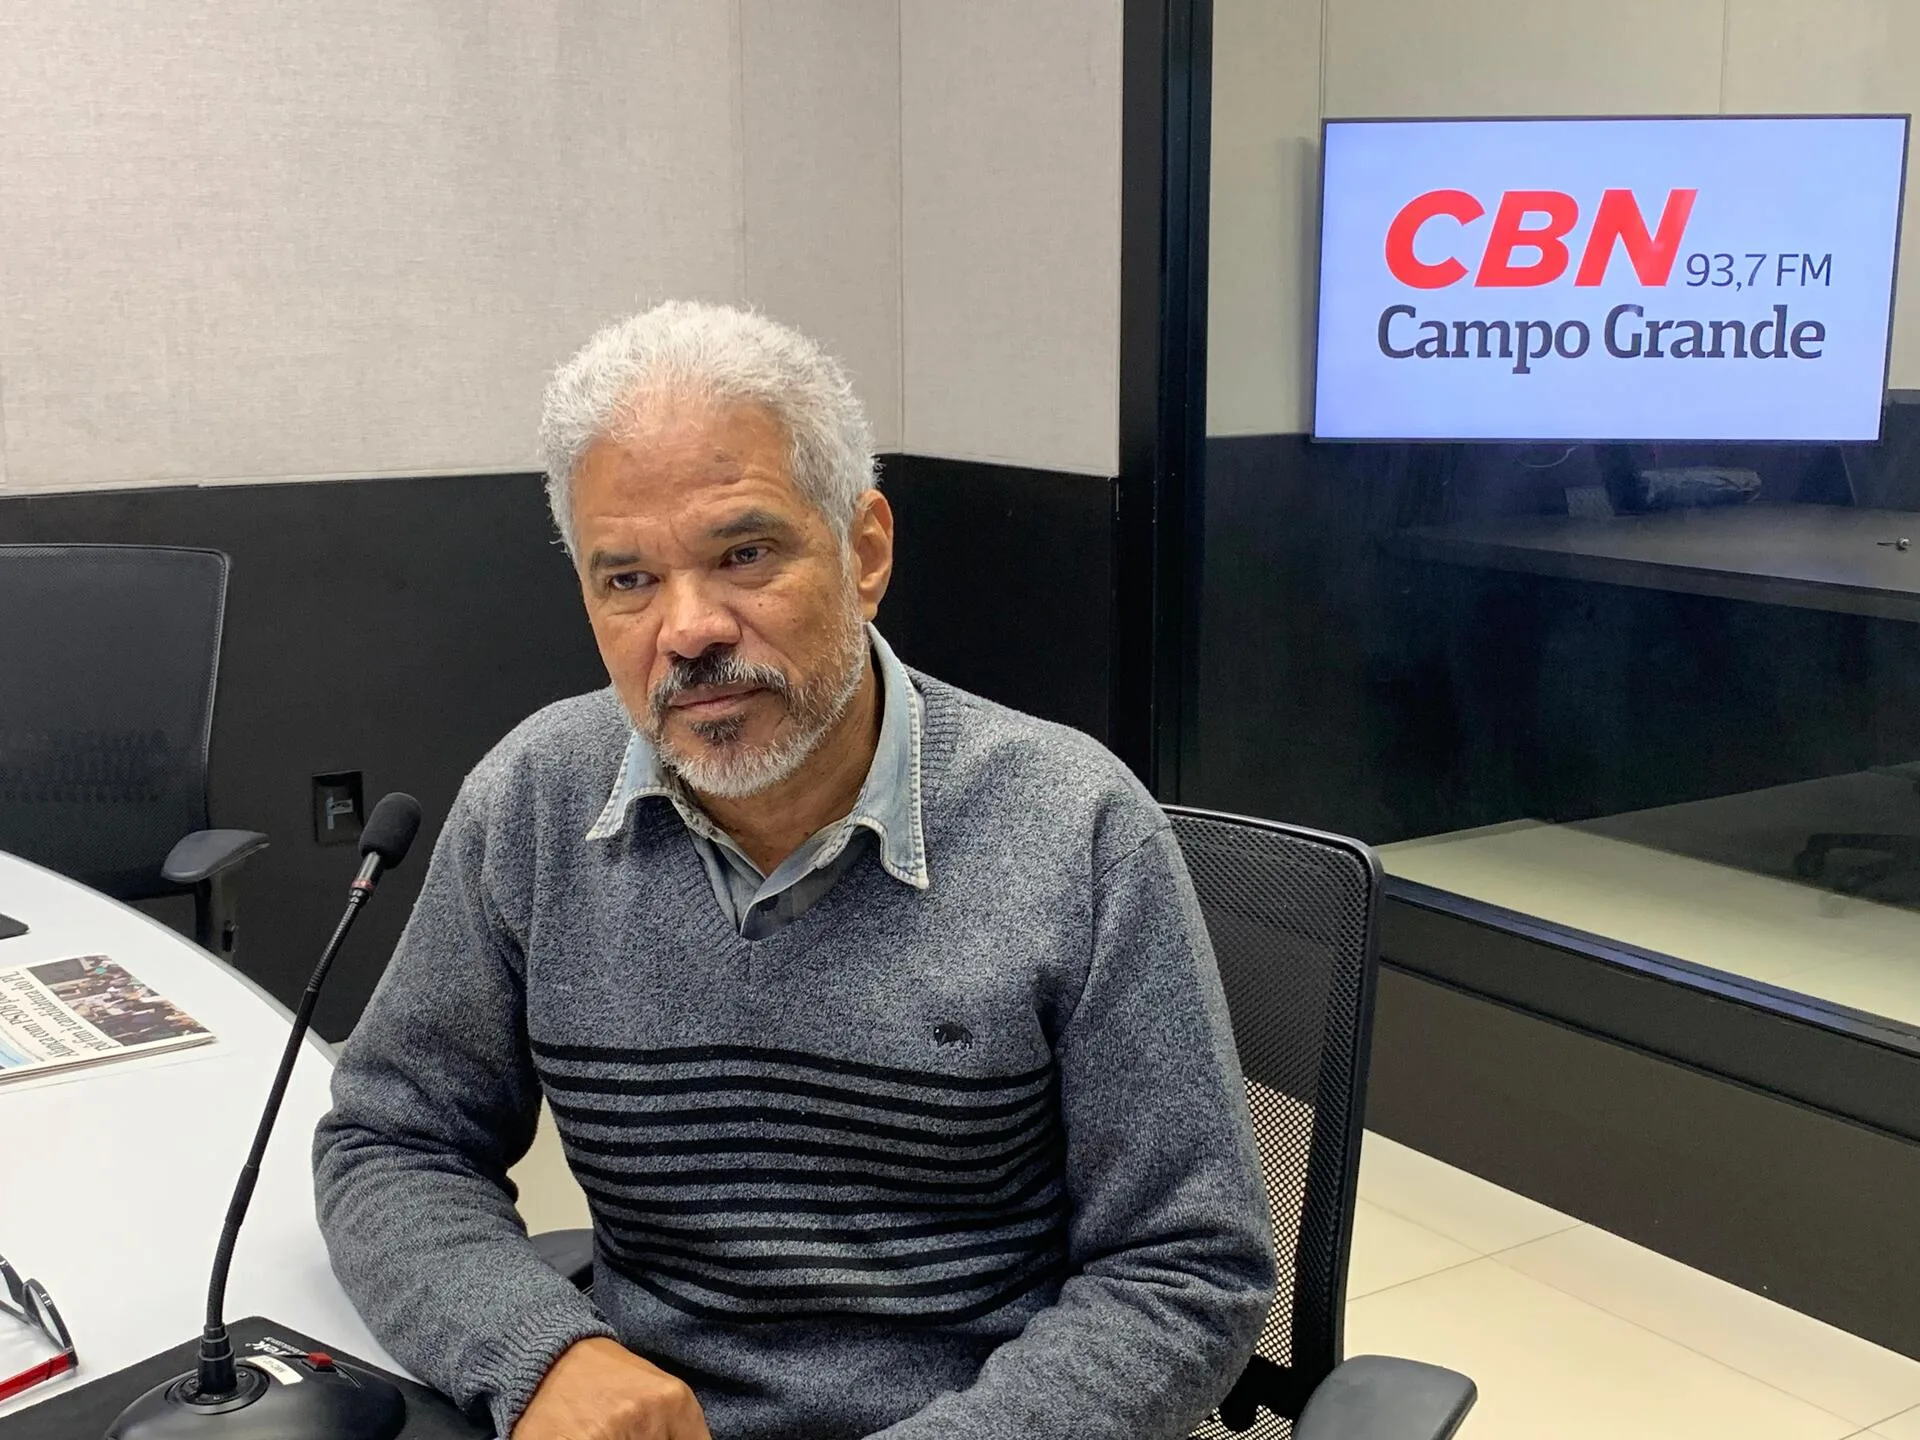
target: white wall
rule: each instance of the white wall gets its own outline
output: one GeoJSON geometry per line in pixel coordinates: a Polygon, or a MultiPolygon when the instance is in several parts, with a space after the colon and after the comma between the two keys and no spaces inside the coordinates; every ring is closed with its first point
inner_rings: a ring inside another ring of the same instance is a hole
{"type": "Polygon", "coordinates": [[[1121,0],[901,0],[905,449],[921,453],[1111,475],[1118,466],[1121,0]]]}
{"type": "MultiPolygon", "coordinates": [[[[1730,0],[1724,108],[1731,112],[1920,112],[1920,4],[1902,0],[1730,0]]],[[[1920,389],[1920,178],[1911,149],[1902,228],[1903,257],[1897,282],[1889,385],[1899,389],[1920,389]]]]}
{"type": "Polygon", "coordinates": [[[824,340],[851,370],[882,450],[899,449],[903,434],[900,361],[901,297],[900,0],[741,0],[744,236],[743,294],[769,313],[824,340]]]}
{"type": "Polygon", "coordinates": [[[1312,373],[1306,337],[1311,336],[1321,79],[1321,0],[1215,0],[1207,374],[1209,434],[1288,432],[1300,429],[1312,373]]]}
{"type": "Polygon", "coordinates": [[[340,0],[324,5],[47,0],[0,8],[0,387],[9,486],[526,467],[543,372],[608,314],[656,294],[737,295],[742,279],[732,7],[687,0],[652,5],[646,27],[617,22],[615,5],[340,0]]]}
{"type": "Polygon", "coordinates": [[[243,0],[15,0],[0,7],[0,486],[24,489],[529,468],[543,376],[601,321],[668,295],[749,301],[816,334],[852,367],[883,448],[1111,473],[1116,441],[1120,0],[341,0],[306,6],[243,0]]]}
{"type": "MultiPolygon", "coordinates": [[[[1308,429],[1319,122],[1322,116],[1469,114],[1822,112],[1920,110],[1920,3],[1912,0],[1467,0],[1444,4],[1386,0],[1216,0],[1208,429],[1213,434],[1294,433],[1308,429]]],[[[1891,385],[1920,387],[1920,269],[1909,267],[1896,309],[1891,385]]],[[[1907,255],[1920,250],[1920,186],[1908,185],[1907,255]]]]}

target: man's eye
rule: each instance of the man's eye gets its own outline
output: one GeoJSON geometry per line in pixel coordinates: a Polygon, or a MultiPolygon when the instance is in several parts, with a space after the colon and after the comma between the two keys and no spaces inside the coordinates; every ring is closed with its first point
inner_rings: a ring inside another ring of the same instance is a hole
{"type": "Polygon", "coordinates": [[[632,592],[641,589],[648,578],[644,572],[618,572],[608,576],[606,583],[609,589],[618,592],[632,592]]]}
{"type": "Polygon", "coordinates": [[[750,565],[765,557],[768,552],[768,546],[756,544],[736,548],[728,554],[728,563],[734,565],[750,565]]]}

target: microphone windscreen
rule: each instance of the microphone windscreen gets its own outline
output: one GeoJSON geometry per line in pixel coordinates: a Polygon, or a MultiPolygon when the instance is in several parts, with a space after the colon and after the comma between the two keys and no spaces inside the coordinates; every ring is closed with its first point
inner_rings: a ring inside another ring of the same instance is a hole
{"type": "Polygon", "coordinates": [[[384,868],[393,869],[403,861],[416,836],[423,816],[419,802],[410,795],[396,791],[385,796],[376,804],[363,829],[359,842],[361,855],[378,855],[384,868]]]}

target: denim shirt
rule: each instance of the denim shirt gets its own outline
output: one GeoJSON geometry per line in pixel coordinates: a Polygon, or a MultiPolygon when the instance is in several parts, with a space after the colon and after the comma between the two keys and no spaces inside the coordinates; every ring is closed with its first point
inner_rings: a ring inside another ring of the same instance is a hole
{"type": "Polygon", "coordinates": [[[863,853],[861,841],[870,833],[875,839],[881,866],[897,881],[922,891],[930,885],[922,824],[921,759],[924,704],[904,667],[872,625],[868,627],[872,656],[881,684],[882,720],[875,754],[865,781],[848,814],[817,831],[767,875],[702,810],[677,777],[664,767],[652,745],[637,732],[632,735],[613,792],[586,838],[605,839],[622,829],[631,806],[642,797],[670,801],[688,830],[724,916],[745,940],[762,940],[793,921],[824,896],[863,853]]]}

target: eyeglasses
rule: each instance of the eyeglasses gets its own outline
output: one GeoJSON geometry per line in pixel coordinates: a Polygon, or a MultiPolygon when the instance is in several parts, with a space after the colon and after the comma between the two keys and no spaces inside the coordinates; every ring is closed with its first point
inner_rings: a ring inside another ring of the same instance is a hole
{"type": "Polygon", "coordinates": [[[38,1280],[23,1280],[4,1257],[0,1257],[0,1283],[6,1291],[6,1299],[0,1299],[0,1311],[38,1331],[60,1349],[59,1353],[11,1377],[0,1377],[0,1403],[10,1399],[37,1384],[77,1370],[77,1355],[69,1332],[46,1290],[38,1280]]]}

